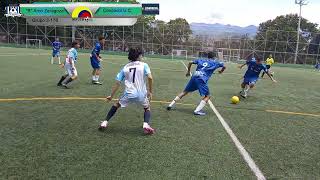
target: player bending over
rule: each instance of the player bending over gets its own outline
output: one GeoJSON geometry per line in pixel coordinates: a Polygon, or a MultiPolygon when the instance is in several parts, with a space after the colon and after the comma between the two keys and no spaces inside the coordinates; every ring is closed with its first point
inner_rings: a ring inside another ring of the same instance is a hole
{"type": "Polygon", "coordinates": [[[226,68],[223,62],[220,62],[214,58],[217,56],[213,52],[209,52],[208,55],[208,59],[200,59],[189,62],[187,71],[186,76],[190,76],[190,72],[192,64],[196,64],[197,66],[196,70],[185,88],[185,90],[176,97],[170,104],[167,108],[167,110],[171,110],[174,105],[177,101],[181,99],[189,93],[198,90],[202,99],[200,103],[194,111],[194,115],[205,115],[205,114],[202,110],[211,97],[210,94],[208,86],[208,81],[216,69],[221,68],[222,68],[219,72],[220,74],[223,73],[226,68]]]}
{"type": "Polygon", "coordinates": [[[250,60],[248,61],[244,64],[238,67],[241,69],[246,65],[248,66],[248,68],[244,76],[244,79],[241,85],[242,89],[242,91],[240,91],[240,95],[244,98],[246,98],[250,89],[252,89],[255,85],[259,78],[260,72],[263,71],[270,77],[273,82],[276,82],[276,80],[272,77],[267,69],[267,67],[265,66],[260,58],[255,59],[257,60],[250,60]]]}
{"type": "Polygon", "coordinates": [[[66,70],[66,74],[62,76],[57,85],[58,86],[62,86],[66,88],[68,88],[68,84],[70,83],[78,77],[77,71],[75,65],[75,64],[77,61],[78,56],[77,49],[80,48],[80,45],[78,41],[74,41],[73,43],[72,41],[72,47],[68,52],[67,57],[64,63],[64,66],[66,70]]]}
{"type": "Polygon", "coordinates": [[[143,125],[144,133],[148,135],[154,134],[155,130],[149,125],[151,117],[150,108],[150,102],[152,98],[152,94],[153,80],[149,66],[145,63],[141,62],[142,56],[142,51],[137,49],[130,49],[129,52],[128,58],[130,61],[118,74],[116,78],[116,82],[112,89],[111,95],[107,97],[107,101],[111,101],[119,88],[122,82],[124,81],[125,87],[125,92],[120,98],[111,108],[106,117],[105,121],[101,122],[99,129],[102,130],[107,128],[109,120],[114,116],[119,107],[126,107],[130,103],[137,103],[141,105],[144,109],[144,121],[143,125]],[[147,92],[145,76],[148,80],[148,90],[147,92]]]}
{"type": "Polygon", "coordinates": [[[102,85],[103,84],[99,82],[99,78],[101,70],[101,66],[100,63],[102,60],[100,54],[101,48],[105,43],[105,39],[102,35],[98,40],[100,41],[96,42],[95,46],[92,51],[91,54],[90,58],[92,69],[93,67],[92,76],[92,84],[98,85],[102,85]]]}
{"type": "Polygon", "coordinates": [[[57,57],[59,62],[59,64],[61,64],[60,55],[60,50],[62,46],[62,44],[59,40],[59,38],[55,38],[57,39],[52,43],[52,53],[51,64],[55,63],[54,62],[54,58],[57,57]]]}

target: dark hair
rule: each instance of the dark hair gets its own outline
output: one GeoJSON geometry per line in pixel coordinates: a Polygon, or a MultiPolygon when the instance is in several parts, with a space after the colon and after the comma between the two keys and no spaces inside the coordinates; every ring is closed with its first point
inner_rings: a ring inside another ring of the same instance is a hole
{"type": "Polygon", "coordinates": [[[76,41],[73,41],[71,45],[73,48],[80,43],[78,42],[80,41],[74,40],[76,41]]]}
{"type": "Polygon", "coordinates": [[[210,51],[212,52],[208,52],[208,58],[211,59],[216,57],[216,52],[214,52],[210,51]]]}
{"type": "Polygon", "coordinates": [[[135,48],[130,48],[128,55],[128,59],[131,61],[137,61],[140,55],[144,55],[143,54],[142,50],[138,49],[139,48],[133,49],[135,48]]]}
{"type": "Polygon", "coordinates": [[[103,36],[99,36],[98,40],[100,41],[106,38],[103,36]]]}

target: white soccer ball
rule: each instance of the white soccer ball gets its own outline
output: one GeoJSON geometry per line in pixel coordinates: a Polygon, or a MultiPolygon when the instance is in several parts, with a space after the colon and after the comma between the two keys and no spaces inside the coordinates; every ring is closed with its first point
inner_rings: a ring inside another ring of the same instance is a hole
{"type": "Polygon", "coordinates": [[[17,14],[18,13],[16,7],[10,7],[10,9],[9,10],[11,14],[17,14]]]}

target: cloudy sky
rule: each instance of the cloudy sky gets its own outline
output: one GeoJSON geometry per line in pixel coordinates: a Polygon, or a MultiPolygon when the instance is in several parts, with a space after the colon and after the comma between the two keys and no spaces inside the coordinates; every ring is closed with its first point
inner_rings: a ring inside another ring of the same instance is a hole
{"type": "MultiPolygon", "coordinates": [[[[237,25],[241,26],[256,25],[267,20],[275,18],[276,16],[291,13],[298,13],[299,9],[299,5],[295,5],[294,0],[139,0],[139,2],[146,3],[160,3],[160,14],[157,18],[166,21],[179,17],[185,18],[190,22],[217,23],[237,25]]],[[[309,0],[309,4],[303,7],[302,16],[313,22],[320,24],[320,0],[309,0]]]]}

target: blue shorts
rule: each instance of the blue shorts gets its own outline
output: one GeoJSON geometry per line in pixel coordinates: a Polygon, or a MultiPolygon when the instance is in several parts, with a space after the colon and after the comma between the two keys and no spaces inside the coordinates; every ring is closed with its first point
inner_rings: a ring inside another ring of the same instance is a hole
{"type": "Polygon", "coordinates": [[[101,68],[100,61],[95,58],[91,57],[90,59],[91,61],[91,65],[93,69],[100,69],[101,68]]]}
{"type": "Polygon", "coordinates": [[[255,82],[257,82],[259,78],[253,77],[255,78],[249,77],[244,77],[243,84],[249,85],[253,85],[257,83],[255,82]]]}
{"type": "Polygon", "coordinates": [[[209,90],[208,85],[203,79],[199,78],[192,77],[185,88],[184,92],[192,92],[198,90],[201,97],[202,96],[206,96],[210,95],[210,91],[209,90]]]}
{"type": "Polygon", "coordinates": [[[53,51],[52,53],[52,57],[60,57],[60,51],[53,51]]]}

